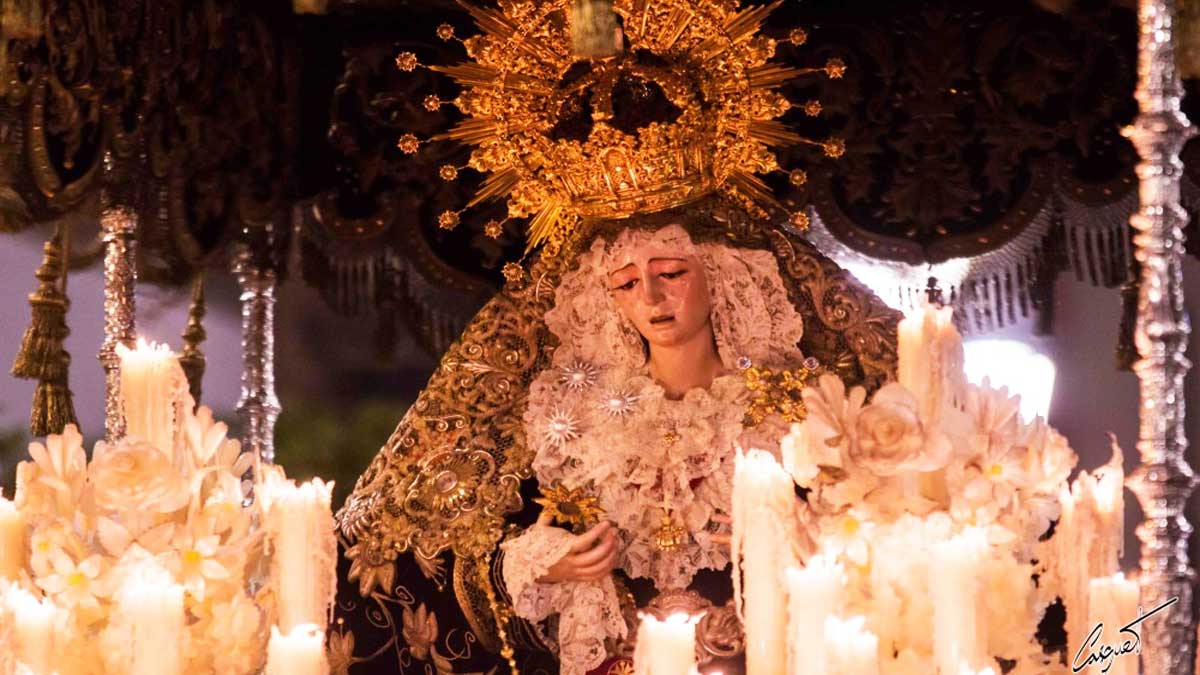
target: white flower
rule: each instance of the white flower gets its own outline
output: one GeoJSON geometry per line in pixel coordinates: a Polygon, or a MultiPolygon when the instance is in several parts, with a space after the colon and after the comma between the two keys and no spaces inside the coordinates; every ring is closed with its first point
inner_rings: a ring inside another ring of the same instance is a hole
{"type": "Polygon", "coordinates": [[[840,478],[827,484],[818,481],[817,498],[823,510],[827,512],[840,510],[850,506],[862,503],[866,497],[879,487],[882,479],[874,474],[866,471],[849,471],[842,474],[840,478]]]}
{"type": "Polygon", "coordinates": [[[249,526],[248,518],[243,509],[244,493],[241,480],[232,474],[223,472],[217,475],[216,481],[205,499],[202,512],[208,531],[217,534],[233,530],[235,536],[241,536],[249,526]]]}
{"type": "Polygon", "coordinates": [[[545,442],[550,445],[561,446],[580,437],[580,423],[571,411],[560,408],[555,408],[546,419],[542,434],[545,442]]]}
{"type": "Polygon", "coordinates": [[[602,395],[598,408],[611,417],[624,417],[634,410],[634,406],[640,397],[632,392],[627,386],[609,390],[602,395]]]}
{"type": "Polygon", "coordinates": [[[208,582],[230,579],[231,573],[218,559],[219,547],[219,538],[215,534],[203,537],[180,537],[174,544],[177,552],[169,561],[168,566],[172,572],[194,598],[200,601],[204,600],[207,589],[208,582]]]}
{"type": "Polygon", "coordinates": [[[831,558],[841,555],[857,565],[862,566],[867,563],[869,555],[868,541],[873,524],[868,521],[865,513],[857,509],[849,509],[841,514],[822,519],[820,526],[821,535],[820,546],[823,553],[831,558]]]}
{"type": "Polygon", "coordinates": [[[52,500],[59,515],[70,518],[82,492],[86,478],[87,458],[82,446],[82,438],[75,425],[65,425],[62,434],[47,436],[45,445],[35,442],[29,443],[28,450],[33,463],[22,462],[19,468],[15,502],[19,508],[27,504],[39,512],[45,509],[45,501],[52,500]]]}
{"type": "Polygon", "coordinates": [[[943,434],[927,432],[920,418],[918,401],[915,396],[898,383],[888,383],[877,391],[869,404],[859,411],[855,425],[857,442],[850,445],[849,454],[856,464],[878,475],[889,476],[908,471],[931,471],[943,467],[951,455],[951,445],[943,434]]]}
{"type": "Polygon", "coordinates": [[[100,614],[99,598],[108,597],[110,590],[104,578],[104,558],[99,555],[92,555],[76,564],[65,552],[59,550],[51,553],[50,560],[53,571],[50,575],[39,577],[36,582],[47,594],[53,595],[58,603],[69,608],[76,608],[87,621],[95,618],[100,614]]]}
{"type": "Polygon", "coordinates": [[[1023,487],[1027,480],[1027,475],[1024,470],[1024,453],[1015,448],[1011,448],[997,457],[986,457],[981,466],[982,475],[995,484],[999,484],[1008,487],[1023,487]]]}
{"type": "Polygon", "coordinates": [[[129,438],[110,445],[103,442],[97,443],[92,463],[89,468],[89,476],[97,505],[103,509],[116,512],[150,514],[169,513],[184,507],[192,497],[188,480],[172,465],[168,456],[153,445],[139,439],[129,438]]]}
{"type": "Polygon", "coordinates": [[[598,369],[591,364],[582,360],[576,359],[560,368],[560,383],[569,389],[577,392],[589,388],[595,384],[598,374],[598,369]]]}
{"type": "Polygon", "coordinates": [[[1019,396],[1010,397],[1007,388],[993,389],[986,377],[981,385],[967,385],[966,410],[972,425],[971,435],[970,439],[974,452],[981,454],[996,454],[1019,440],[1021,426],[1019,416],[1019,396]]]}
{"type": "Polygon", "coordinates": [[[832,448],[848,448],[852,441],[857,417],[867,396],[863,387],[854,387],[847,396],[844,384],[837,376],[828,373],[819,377],[817,387],[808,387],[803,390],[802,395],[808,414],[807,421],[813,443],[820,443],[832,448]]]}
{"type": "Polygon", "coordinates": [[[53,556],[65,553],[76,560],[85,557],[86,550],[83,542],[65,520],[57,520],[35,528],[30,537],[30,567],[39,578],[53,573],[53,556]]]}
{"type": "Polygon", "coordinates": [[[232,465],[240,453],[240,444],[237,440],[227,439],[228,428],[225,423],[215,421],[211,409],[206,406],[200,406],[195,413],[185,415],[183,427],[183,436],[195,467],[203,467],[214,465],[226,467],[232,465]]]}

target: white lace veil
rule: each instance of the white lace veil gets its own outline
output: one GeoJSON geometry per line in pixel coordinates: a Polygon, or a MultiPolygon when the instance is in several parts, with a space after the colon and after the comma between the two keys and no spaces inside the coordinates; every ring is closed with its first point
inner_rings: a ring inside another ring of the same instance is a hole
{"type": "Polygon", "coordinates": [[[621,313],[608,288],[606,276],[626,248],[653,243],[687,256],[695,255],[703,262],[711,299],[711,316],[718,352],[725,369],[733,370],[747,359],[755,365],[780,366],[799,363],[802,358],[798,343],[803,333],[803,321],[788,297],[775,257],[770,251],[732,247],[717,243],[694,243],[682,225],[669,225],[655,230],[625,228],[612,242],[599,237],[581,257],[578,268],[566,274],[556,290],[555,305],[545,316],[547,326],[561,342],[553,358],[557,367],[579,359],[597,367],[622,369],[632,374],[643,370],[647,361],[642,336],[621,313]]]}

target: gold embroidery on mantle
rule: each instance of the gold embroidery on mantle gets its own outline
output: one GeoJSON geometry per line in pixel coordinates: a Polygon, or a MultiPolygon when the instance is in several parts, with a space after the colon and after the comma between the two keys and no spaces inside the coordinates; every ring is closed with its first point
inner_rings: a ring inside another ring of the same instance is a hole
{"type": "Polygon", "coordinates": [[[455,595],[468,625],[478,638],[481,646],[489,652],[500,653],[504,645],[500,639],[495,613],[488,597],[494,594],[489,592],[488,571],[491,555],[479,558],[456,557],[454,561],[453,583],[455,595]]]}
{"type": "MultiPolygon", "coordinates": [[[[338,517],[341,530],[352,544],[345,552],[351,563],[349,576],[366,596],[376,587],[389,588],[394,581],[394,560],[400,552],[414,551],[429,560],[449,549],[458,557],[479,558],[490,553],[500,541],[506,516],[521,509],[520,483],[533,475],[522,422],[529,383],[548,365],[557,342],[544,325],[544,314],[552,307],[554,291],[565,266],[590,239],[587,235],[571,243],[571,253],[536,263],[527,278],[508,285],[482,309],[447,352],[429,382],[357,484],[338,517]]],[[[894,376],[896,366],[896,327],[900,317],[844,271],[796,236],[757,222],[716,198],[677,211],[595,225],[592,234],[612,233],[626,226],[657,227],[669,222],[682,223],[696,241],[720,241],[733,246],[768,249],[776,255],[789,296],[806,322],[800,349],[843,378],[848,385],[861,384],[872,390],[894,376]]]]}

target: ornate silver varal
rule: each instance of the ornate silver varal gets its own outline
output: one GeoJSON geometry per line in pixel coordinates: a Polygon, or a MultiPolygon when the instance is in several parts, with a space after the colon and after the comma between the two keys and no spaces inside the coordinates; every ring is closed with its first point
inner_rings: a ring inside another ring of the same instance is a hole
{"type": "Polygon", "coordinates": [[[135,341],[136,235],[137,218],[135,213],[127,207],[106,203],[100,217],[104,247],[104,338],[98,357],[105,371],[105,436],[111,442],[124,436],[125,424],[121,407],[120,376],[120,359],[115,347],[120,343],[133,348],[135,341]]]}
{"type": "Polygon", "coordinates": [[[241,291],[243,368],[241,394],[238,404],[238,411],[245,425],[244,437],[249,449],[258,453],[263,462],[274,463],[274,429],[281,407],[275,392],[274,377],[274,314],[277,277],[275,270],[256,261],[247,248],[241,248],[235,257],[234,269],[241,291]]]}
{"type": "Polygon", "coordinates": [[[1183,509],[1197,481],[1185,458],[1183,379],[1190,365],[1184,354],[1191,328],[1183,306],[1181,254],[1186,215],[1180,204],[1181,148],[1194,131],[1179,108],[1183,91],[1176,71],[1172,23],[1174,7],[1170,0],[1139,0],[1139,80],[1136,95],[1141,110],[1133,125],[1124,130],[1139,152],[1140,208],[1130,220],[1136,231],[1134,241],[1141,271],[1135,339],[1140,358],[1135,367],[1140,383],[1139,467],[1131,476],[1128,484],[1138,497],[1146,516],[1136,532],[1142,544],[1140,563],[1141,605],[1148,611],[1178,596],[1178,602],[1146,621],[1142,632],[1142,672],[1157,675],[1184,675],[1192,673],[1195,633],[1192,624],[1192,586],[1195,574],[1188,564],[1187,544],[1191,530],[1183,509]]]}

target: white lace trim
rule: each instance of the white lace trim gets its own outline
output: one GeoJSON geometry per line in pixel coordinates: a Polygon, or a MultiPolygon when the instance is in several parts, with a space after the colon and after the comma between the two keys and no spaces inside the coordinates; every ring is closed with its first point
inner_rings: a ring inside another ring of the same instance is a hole
{"type": "Polygon", "coordinates": [[[612,577],[593,582],[577,582],[543,583],[536,580],[546,574],[550,566],[569,552],[577,536],[563,529],[536,524],[521,535],[502,544],[505,555],[502,565],[502,575],[517,615],[532,622],[541,622],[558,613],[556,642],[559,646],[560,672],[564,675],[583,675],[602,664],[607,657],[606,638],[624,638],[627,631],[612,577]]]}

